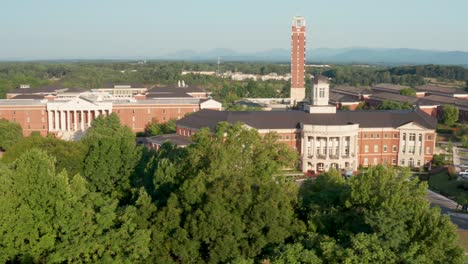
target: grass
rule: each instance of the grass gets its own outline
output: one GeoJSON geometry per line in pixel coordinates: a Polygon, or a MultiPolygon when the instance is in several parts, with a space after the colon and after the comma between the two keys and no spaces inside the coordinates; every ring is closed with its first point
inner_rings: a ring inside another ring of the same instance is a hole
{"type": "MultiPolygon", "coordinates": [[[[463,248],[465,253],[468,253],[468,230],[457,230],[457,231],[459,238],[459,245],[463,248]]],[[[465,255],[465,263],[468,263],[468,255],[465,255]]]]}
{"type": "Polygon", "coordinates": [[[453,198],[466,191],[457,187],[460,185],[460,182],[455,179],[451,180],[450,181],[447,172],[444,171],[430,176],[428,183],[430,189],[441,194],[450,198],[453,198]]]}

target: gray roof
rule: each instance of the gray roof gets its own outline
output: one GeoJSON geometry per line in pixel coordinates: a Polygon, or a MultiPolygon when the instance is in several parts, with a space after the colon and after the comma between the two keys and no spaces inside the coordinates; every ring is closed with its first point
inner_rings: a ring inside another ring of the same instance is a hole
{"type": "Polygon", "coordinates": [[[113,104],[158,104],[162,105],[167,104],[193,104],[197,105],[201,102],[199,98],[189,97],[191,98],[177,98],[157,99],[136,100],[129,101],[131,100],[112,100],[113,104]]]}
{"type": "Polygon", "coordinates": [[[120,85],[125,86],[123,85],[130,86],[132,88],[142,88],[146,87],[142,84],[140,83],[105,83],[101,88],[115,88],[116,85],[120,85]]]}
{"type": "Polygon", "coordinates": [[[378,90],[389,90],[400,93],[399,92],[400,90],[410,88],[409,86],[405,86],[393,84],[385,83],[381,83],[379,84],[373,85],[373,89],[378,90]]]}
{"type": "Polygon", "coordinates": [[[18,99],[12,98],[14,99],[0,99],[0,105],[8,105],[25,106],[44,105],[46,105],[46,100],[30,99],[18,99]]]}
{"type": "Polygon", "coordinates": [[[203,88],[196,86],[179,87],[175,85],[171,85],[173,86],[168,86],[154,87],[148,90],[148,93],[167,92],[171,92],[182,93],[180,92],[187,93],[201,93],[206,91],[203,88]]]}
{"type": "Polygon", "coordinates": [[[359,103],[360,101],[358,97],[359,96],[353,96],[345,94],[335,93],[337,92],[330,91],[329,96],[329,100],[332,102],[338,103],[351,102],[349,103],[357,102],[359,103]]]}
{"type": "Polygon", "coordinates": [[[331,87],[331,91],[336,91],[334,92],[341,93],[352,94],[358,96],[364,94],[371,94],[372,92],[370,87],[366,86],[357,86],[339,85],[341,86],[336,86],[332,88],[331,87]]]}
{"type": "Polygon", "coordinates": [[[415,88],[419,91],[423,92],[427,92],[431,93],[431,92],[444,94],[448,95],[459,94],[468,94],[467,92],[462,89],[457,88],[449,87],[434,85],[421,85],[423,86],[418,86],[415,88]]]}
{"type": "Polygon", "coordinates": [[[422,105],[438,105],[449,104],[454,105],[461,108],[468,108],[468,99],[463,99],[459,98],[442,96],[438,95],[428,95],[430,96],[426,96],[419,99],[419,104],[422,105]]]}
{"type": "Polygon", "coordinates": [[[395,128],[410,122],[415,122],[429,129],[435,129],[436,123],[436,119],[419,110],[379,111],[339,111],[335,114],[311,114],[301,111],[261,111],[243,112],[217,111],[213,110],[203,109],[177,121],[177,125],[199,129],[205,127],[213,130],[219,122],[223,122],[234,123],[241,122],[257,129],[294,129],[299,127],[301,123],[311,125],[327,125],[332,126],[352,124],[359,124],[360,127],[365,128],[391,127],[395,128]]]}
{"type": "Polygon", "coordinates": [[[57,91],[67,89],[61,85],[46,85],[48,86],[44,86],[33,88],[18,88],[8,93],[15,94],[42,94],[46,93],[48,94],[52,93],[56,93],[57,91]]]}
{"type": "Polygon", "coordinates": [[[165,135],[160,135],[146,138],[147,141],[158,145],[161,145],[166,142],[169,142],[178,146],[186,146],[192,143],[192,141],[190,137],[183,136],[178,134],[163,134],[165,135]]]}
{"type": "Polygon", "coordinates": [[[404,102],[412,104],[416,104],[419,98],[411,96],[406,96],[394,93],[386,92],[377,92],[370,95],[371,100],[372,99],[375,99],[380,101],[389,100],[400,102],[404,102]]]}
{"type": "Polygon", "coordinates": [[[36,94],[20,94],[10,99],[44,99],[44,95],[36,94]]]}

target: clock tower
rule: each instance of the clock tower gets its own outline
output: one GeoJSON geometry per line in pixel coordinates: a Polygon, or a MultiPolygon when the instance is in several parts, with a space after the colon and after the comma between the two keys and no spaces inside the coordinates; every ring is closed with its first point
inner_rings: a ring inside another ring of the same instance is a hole
{"type": "Polygon", "coordinates": [[[291,101],[291,105],[296,105],[296,104],[305,100],[305,59],[306,51],[305,53],[306,45],[305,39],[306,35],[306,25],[305,18],[301,16],[297,16],[293,18],[292,25],[291,44],[292,42],[291,61],[291,89],[290,93],[291,101]]]}

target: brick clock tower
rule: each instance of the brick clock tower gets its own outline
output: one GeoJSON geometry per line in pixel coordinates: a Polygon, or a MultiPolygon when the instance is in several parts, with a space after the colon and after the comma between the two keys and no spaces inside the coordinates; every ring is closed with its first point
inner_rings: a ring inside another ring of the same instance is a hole
{"type": "Polygon", "coordinates": [[[305,100],[305,54],[305,47],[306,43],[305,41],[306,27],[305,18],[300,16],[293,17],[292,26],[292,31],[291,38],[292,42],[291,61],[291,89],[290,93],[291,99],[291,105],[296,105],[296,104],[305,100]]]}

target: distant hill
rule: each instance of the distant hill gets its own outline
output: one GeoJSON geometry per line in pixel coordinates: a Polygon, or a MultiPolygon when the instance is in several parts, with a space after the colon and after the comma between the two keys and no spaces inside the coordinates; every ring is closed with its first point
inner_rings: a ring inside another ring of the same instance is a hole
{"type": "MultiPolygon", "coordinates": [[[[468,66],[468,52],[456,51],[442,51],[409,49],[393,49],[353,48],[336,49],[322,48],[307,51],[307,59],[308,63],[333,63],[356,64],[378,64],[395,65],[418,64],[428,64],[459,65],[468,66]]],[[[203,52],[198,52],[186,50],[159,57],[162,59],[177,60],[216,60],[219,55],[223,61],[260,61],[283,62],[289,62],[290,58],[290,51],[286,49],[276,49],[253,53],[243,53],[228,49],[216,49],[203,52]]]]}

